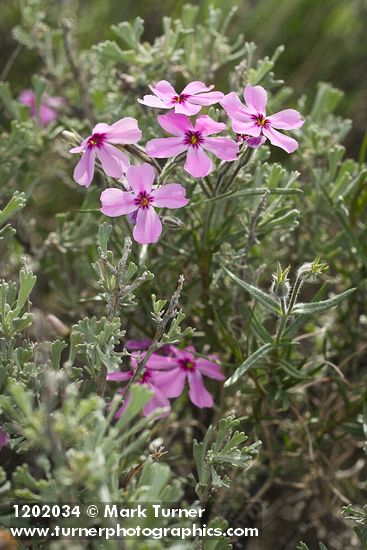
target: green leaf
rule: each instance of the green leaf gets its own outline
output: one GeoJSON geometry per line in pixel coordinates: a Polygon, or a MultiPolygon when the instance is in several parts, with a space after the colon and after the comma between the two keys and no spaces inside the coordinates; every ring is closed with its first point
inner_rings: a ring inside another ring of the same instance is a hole
{"type": "Polygon", "coordinates": [[[130,396],[128,405],[126,407],[124,414],[121,416],[116,425],[117,429],[121,429],[125,426],[142,410],[146,403],[150,400],[152,396],[152,392],[148,389],[146,385],[142,384],[132,384],[130,391],[130,396]]]}
{"type": "Polygon", "coordinates": [[[255,286],[251,285],[240,279],[226,268],[224,266],[223,269],[227,274],[231,278],[241,287],[246,290],[249,294],[273,313],[278,314],[280,313],[280,308],[278,302],[267,294],[255,286]]]}
{"type": "Polygon", "coordinates": [[[144,20],[138,16],[134,21],[133,25],[125,21],[111,27],[112,31],[131,48],[138,50],[140,46],[140,39],[143,33],[144,29],[144,20]]]}
{"type": "Polygon", "coordinates": [[[16,306],[16,311],[19,313],[23,307],[30,295],[36,282],[37,277],[31,272],[28,272],[22,269],[19,274],[19,291],[16,306]]]}
{"type": "Polygon", "coordinates": [[[2,225],[13,215],[19,210],[23,208],[26,204],[25,193],[21,193],[15,192],[13,196],[5,207],[0,213],[0,225],[2,225]]]}
{"type": "Polygon", "coordinates": [[[98,242],[100,249],[101,247],[102,252],[106,254],[108,249],[108,243],[112,230],[112,225],[111,225],[106,222],[102,223],[98,230],[98,242]]]}
{"type": "Polygon", "coordinates": [[[269,353],[272,348],[272,344],[268,343],[258,349],[254,354],[253,354],[243,363],[237,369],[231,377],[224,383],[224,387],[227,387],[233,384],[248,370],[252,367],[262,358],[269,353]]]}
{"type": "Polygon", "coordinates": [[[324,301],[307,303],[297,303],[293,309],[293,313],[295,314],[304,315],[302,314],[308,315],[316,313],[320,313],[338,305],[342,301],[356,291],[356,288],[352,288],[334,297],[324,301]]]}

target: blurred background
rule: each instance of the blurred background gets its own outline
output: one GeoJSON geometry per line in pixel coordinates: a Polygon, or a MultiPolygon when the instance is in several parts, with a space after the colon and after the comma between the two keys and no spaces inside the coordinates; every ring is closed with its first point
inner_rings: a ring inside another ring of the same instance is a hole
{"type": "MultiPolygon", "coordinates": [[[[340,88],[345,94],[340,110],[340,115],[352,118],[354,131],[349,134],[346,144],[350,155],[358,158],[365,135],[367,66],[367,0],[211,0],[197,1],[190,2],[199,5],[202,17],[207,14],[209,3],[228,9],[237,5],[238,13],[231,23],[230,34],[234,37],[243,32],[247,41],[253,41],[258,45],[257,56],[271,55],[277,46],[284,44],[286,48],[277,63],[277,77],[282,79],[295,90],[296,97],[304,94],[314,96],[317,81],[327,81],[340,88]]],[[[162,33],[162,16],[177,17],[181,12],[185,0],[80,0],[77,6],[77,36],[80,46],[86,48],[99,41],[112,37],[110,26],[124,20],[131,20],[138,15],[145,20],[145,40],[151,41],[162,33]]],[[[0,80],[9,79],[16,94],[21,89],[29,86],[31,76],[42,63],[37,54],[17,45],[10,30],[19,23],[21,11],[24,7],[22,0],[1,0],[0,35],[0,80]]],[[[68,0],[55,0],[55,11],[64,6],[67,14],[68,0]]],[[[217,75],[220,83],[222,75],[217,75]]]]}

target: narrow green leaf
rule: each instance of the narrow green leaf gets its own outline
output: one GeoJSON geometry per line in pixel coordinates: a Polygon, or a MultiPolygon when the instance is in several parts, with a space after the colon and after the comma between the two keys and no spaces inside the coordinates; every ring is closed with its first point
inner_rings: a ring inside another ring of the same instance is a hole
{"type": "Polygon", "coordinates": [[[233,384],[247,371],[256,364],[259,360],[270,352],[272,346],[269,342],[260,348],[243,363],[237,369],[234,373],[224,384],[225,388],[233,384]]]}
{"type": "Polygon", "coordinates": [[[331,308],[336,306],[343,300],[355,292],[356,288],[352,288],[334,297],[324,301],[307,303],[300,303],[296,304],[293,310],[293,314],[304,315],[304,314],[308,315],[325,311],[331,308]]]}
{"type": "Polygon", "coordinates": [[[226,268],[222,267],[229,277],[230,277],[241,287],[246,290],[249,294],[273,313],[278,314],[280,313],[280,308],[278,302],[270,296],[255,286],[251,285],[240,279],[226,268]]]}

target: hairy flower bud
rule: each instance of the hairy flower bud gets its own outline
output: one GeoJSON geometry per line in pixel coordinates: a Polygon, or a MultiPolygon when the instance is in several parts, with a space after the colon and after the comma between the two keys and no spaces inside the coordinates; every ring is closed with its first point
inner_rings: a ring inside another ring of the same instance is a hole
{"type": "Polygon", "coordinates": [[[272,282],[270,290],[279,300],[287,300],[289,296],[291,288],[288,277],[288,274],[290,270],[290,266],[283,270],[278,262],[277,268],[277,272],[272,275],[272,282]]]}
{"type": "Polygon", "coordinates": [[[300,266],[296,275],[306,281],[308,280],[312,281],[316,280],[317,276],[328,269],[328,265],[325,263],[320,263],[320,258],[316,257],[313,262],[307,262],[300,266]]]}

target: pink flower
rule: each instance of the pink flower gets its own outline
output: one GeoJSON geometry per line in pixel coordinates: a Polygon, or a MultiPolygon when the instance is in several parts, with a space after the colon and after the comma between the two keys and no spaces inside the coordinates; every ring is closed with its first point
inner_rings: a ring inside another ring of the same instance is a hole
{"type": "Polygon", "coordinates": [[[177,183],[169,183],[152,190],[152,186],[155,178],[155,173],[153,167],[146,163],[129,167],[126,176],[127,181],[130,187],[130,191],[125,191],[115,188],[109,188],[103,191],[100,198],[102,205],[101,212],[110,217],[115,217],[128,214],[137,211],[136,222],[133,232],[134,239],[141,244],[147,244],[157,242],[162,231],[162,224],[159,217],[154,208],[179,208],[184,206],[190,201],[185,196],[185,188],[181,185],[177,183]]]}
{"type": "Polygon", "coordinates": [[[103,169],[107,176],[120,179],[127,170],[130,164],[127,155],[111,144],[130,144],[135,143],[140,140],[142,133],[138,126],[136,119],[129,117],[121,119],[110,126],[104,123],[97,124],[93,129],[92,135],[83,140],[80,146],[72,148],[69,153],[83,153],[81,158],[76,166],[74,170],[74,180],[81,186],[89,187],[94,175],[95,155],[100,160],[103,169]]]}
{"type": "MultiPolygon", "coordinates": [[[[151,366],[146,365],[143,375],[137,383],[144,384],[153,392],[153,396],[143,408],[143,414],[146,416],[150,415],[153,411],[159,408],[169,409],[162,413],[159,417],[167,416],[170,411],[170,402],[162,393],[155,380],[156,374],[156,369],[164,368],[164,356],[159,366],[154,366],[154,357],[153,357],[151,366]]],[[[131,368],[127,371],[121,371],[109,373],[106,378],[108,381],[123,382],[128,382],[132,377],[137,367],[136,357],[131,356],[131,368]]],[[[128,396],[126,400],[116,413],[116,418],[119,418],[124,412],[130,400],[130,396],[128,396]]],[[[125,393],[123,388],[120,391],[121,394],[125,393]]],[[[140,356],[143,358],[144,354],[140,356]]]]}
{"type": "Polygon", "coordinates": [[[220,365],[216,363],[217,357],[211,356],[207,359],[197,357],[194,355],[195,349],[191,346],[182,351],[172,346],[172,351],[175,357],[161,357],[157,355],[151,357],[148,361],[147,366],[157,369],[159,365],[162,370],[155,373],[155,381],[160,390],[165,397],[170,398],[178,397],[182,393],[187,379],[189,386],[189,398],[198,408],[213,407],[213,398],[203,384],[203,375],[218,380],[222,380],[225,378],[221,371],[220,365]]]}
{"type": "Polygon", "coordinates": [[[236,139],[237,142],[246,142],[247,145],[251,148],[258,148],[266,142],[266,138],[262,135],[258,137],[252,137],[248,135],[244,134],[237,134],[236,139]]]}
{"type": "Polygon", "coordinates": [[[198,116],[194,127],[188,117],[182,114],[169,113],[168,115],[158,115],[158,121],[162,128],[176,137],[154,139],[148,142],[146,146],[147,154],[152,157],[161,158],[174,157],[187,150],[186,162],[184,166],[185,170],[195,177],[205,177],[210,173],[213,167],[212,162],[205,150],[209,151],[222,160],[231,161],[235,160],[238,152],[238,143],[227,137],[207,137],[225,130],[226,125],[215,121],[207,115],[198,116]]]}
{"type": "Polygon", "coordinates": [[[188,84],[181,93],[177,93],[169,82],[163,80],[157,83],[155,87],[149,86],[154,95],[146,95],[141,99],[137,100],[142,104],[151,107],[166,109],[174,109],[175,113],[185,114],[189,116],[197,114],[201,109],[201,107],[214,104],[220,101],[223,97],[223,93],[219,92],[211,91],[214,87],[213,85],[207,87],[203,82],[195,81],[188,84]]]}
{"type": "Polygon", "coordinates": [[[64,104],[64,100],[60,97],[56,96],[49,96],[46,94],[42,95],[38,114],[36,110],[36,97],[34,91],[30,89],[24,89],[19,96],[19,101],[30,108],[31,115],[36,123],[41,122],[42,126],[46,126],[50,123],[57,119],[59,115],[56,109],[60,108],[64,104]]]}
{"type": "Polygon", "coordinates": [[[257,138],[262,135],[269,139],[272,144],[281,148],[290,153],[294,152],[298,147],[298,142],[294,139],[283,134],[276,129],[288,130],[300,128],[304,123],[299,112],[293,109],[287,109],[270,116],[266,116],[267,93],[263,87],[247,85],[244,91],[244,96],[247,106],[242,104],[236,93],[232,92],[226,95],[220,102],[223,107],[226,111],[231,120],[233,129],[236,133],[243,134],[257,138]]]}
{"type": "Polygon", "coordinates": [[[6,431],[4,430],[2,426],[0,426],[0,450],[8,444],[8,435],[6,431]]]}

